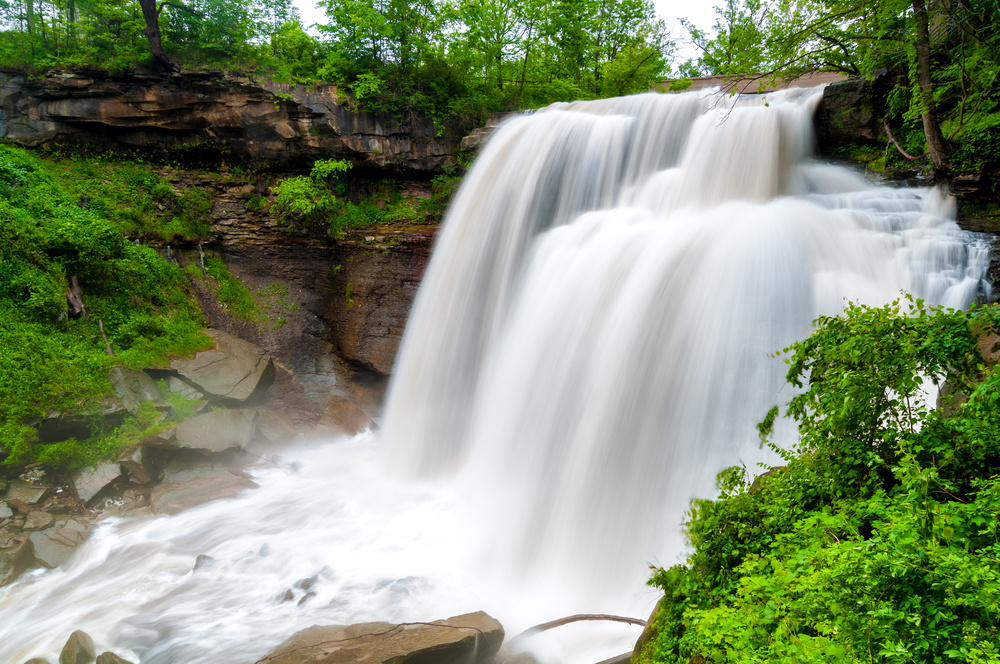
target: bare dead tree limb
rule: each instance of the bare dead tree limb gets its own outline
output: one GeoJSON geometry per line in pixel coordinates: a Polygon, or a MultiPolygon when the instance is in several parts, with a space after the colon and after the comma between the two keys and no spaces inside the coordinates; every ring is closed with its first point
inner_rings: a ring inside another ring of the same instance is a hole
{"type": "Polygon", "coordinates": [[[887,119],[883,122],[883,126],[891,143],[903,157],[909,160],[915,160],[923,158],[925,155],[915,157],[907,153],[892,133],[887,119]]]}
{"type": "Polygon", "coordinates": [[[646,626],[646,621],[641,619],[613,615],[605,614],[577,614],[574,615],[540,624],[527,629],[516,636],[512,641],[540,632],[545,631],[571,623],[585,621],[607,621],[618,622],[642,626],[646,626]]]}

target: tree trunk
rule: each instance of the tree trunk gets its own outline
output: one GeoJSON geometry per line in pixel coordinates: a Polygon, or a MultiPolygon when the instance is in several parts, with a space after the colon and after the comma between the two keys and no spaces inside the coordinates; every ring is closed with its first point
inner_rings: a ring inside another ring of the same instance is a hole
{"type": "Polygon", "coordinates": [[[929,20],[925,0],[911,0],[917,27],[916,44],[915,44],[918,68],[919,101],[922,121],[929,155],[933,164],[936,176],[945,176],[950,168],[948,157],[949,153],[948,144],[943,135],[936,117],[936,106],[933,94],[933,86],[931,74],[930,51],[929,20]]]}
{"type": "Polygon", "coordinates": [[[159,11],[156,5],[156,0],[139,0],[146,26],[145,32],[153,56],[159,66],[169,72],[180,72],[180,66],[163,50],[158,20],[159,16],[159,11]]]}
{"type": "Polygon", "coordinates": [[[26,0],[27,28],[28,35],[33,35],[35,26],[34,0],[26,0]]]}

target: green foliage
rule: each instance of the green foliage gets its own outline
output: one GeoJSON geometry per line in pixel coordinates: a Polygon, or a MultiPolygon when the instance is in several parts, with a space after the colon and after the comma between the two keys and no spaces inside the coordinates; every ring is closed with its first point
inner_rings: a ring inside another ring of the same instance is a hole
{"type": "MultiPolygon", "coordinates": [[[[927,310],[918,299],[902,314],[899,302],[879,308],[850,305],[842,316],[820,318],[814,335],[789,347],[789,382],[803,390],[790,401],[786,413],[799,424],[800,440],[795,450],[778,450],[787,461],[750,485],[742,467],[719,474],[720,499],[693,501],[687,529],[694,550],[686,564],[656,571],[651,583],[664,590],[658,637],[645,653],[646,661],[669,662],[827,662],[832,661],[999,662],[1000,587],[1000,367],[983,367],[972,331],[1000,330],[1000,311],[995,307],[965,312],[927,310]],[[969,396],[946,403],[946,411],[929,407],[920,395],[926,379],[947,380],[952,390],[969,396]]],[[[769,435],[778,411],[774,409],[761,425],[762,438],[769,435]]]]}
{"type": "MultiPolygon", "coordinates": [[[[11,468],[38,459],[50,465],[71,464],[88,457],[70,442],[56,446],[39,444],[30,425],[50,412],[96,412],[112,392],[106,373],[116,363],[139,367],[163,363],[169,355],[188,353],[211,343],[201,332],[201,313],[189,293],[182,270],[162,259],[152,248],[135,244],[123,235],[123,224],[103,214],[102,208],[79,194],[86,178],[65,163],[53,164],[21,150],[0,145],[0,172],[5,186],[0,193],[0,445],[10,454],[3,463],[11,468]],[[76,318],[69,316],[66,294],[74,277],[81,291],[86,315],[76,318]],[[102,327],[116,356],[106,355],[102,327]]],[[[119,183],[130,188],[156,188],[159,178],[142,169],[125,167],[115,170],[119,183]]]]}
{"type": "Polygon", "coordinates": [[[259,321],[261,317],[260,309],[252,293],[240,280],[232,275],[221,258],[213,256],[205,258],[205,271],[214,279],[213,290],[217,300],[231,313],[244,320],[251,321],[259,321]]]}
{"type": "Polygon", "coordinates": [[[945,171],[980,172],[1000,162],[1000,35],[995,28],[1000,20],[1000,5],[990,0],[970,0],[966,2],[928,2],[924,0],[883,0],[859,3],[846,0],[726,0],[718,9],[713,35],[685,21],[692,39],[702,50],[702,57],[681,67],[689,75],[758,76],[765,87],[814,69],[839,71],[852,76],[880,77],[880,86],[887,86],[879,113],[890,122],[897,137],[911,156],[927,152],[924,118],[925,112],[944,134],[945,171]],[[924,30],[928,30],[930,79],[921,84],[917,46],[924,30]],[[918,16],[918,6],[926,12],[926,24],[918,16]]]}

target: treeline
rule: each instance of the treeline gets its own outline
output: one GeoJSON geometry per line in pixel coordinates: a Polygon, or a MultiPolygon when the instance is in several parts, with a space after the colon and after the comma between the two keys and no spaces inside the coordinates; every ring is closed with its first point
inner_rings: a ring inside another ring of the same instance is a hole
{"type": "Polygon", "coordinates": [[[656,18],[651,0],[328,0],[326,23],[317,25],[318,37],[307,32],[290,0],[133,0],[125,2],[102,0],[0,0],[0,66],[38,72],[60,67],[98,66],[113,71],[206,67],[234,70],[305,82],[327,80],[345,84],[366,107],[402,114],[419,114],[452,121],[480,122],[493,111],[535,107],[554,101],[605,97],[644,91],[668,73],[673,47],[664,23],[656,18]]]}
{"type": "Polygon", "coordinates": [[[723,74],[732,76],[755,73],[769,83],[815,69],[837,70],[851,76],[878,77],[884,90],[884,114],[896,160],[913,163],[925,158],[939,175],[990,171],[1000,163],[1000,29],[1000,4],[993,0],[725,0],[717,9],[717,20],[711,33],[687,24],[690,37],[701,50],[701,58],[681,65],[683,75],[723,74]]]}

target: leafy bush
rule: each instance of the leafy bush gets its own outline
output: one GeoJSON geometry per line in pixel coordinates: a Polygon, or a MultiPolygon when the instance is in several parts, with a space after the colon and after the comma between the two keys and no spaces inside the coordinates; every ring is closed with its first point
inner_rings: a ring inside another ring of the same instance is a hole
{"type": "MultiPolygon", "coordinates": [[[[8,453],[3,465],[14,467],[38,460],[57,468],[71,466],[92,458],[92,452],[102,449],[98,440],[44,445],[38,442],[31,425],[50,412],[95,412],[112,393],[106,374],[112,365],[122,363],[136,368],[162,363],[171,355],[187,353],[212,343],[200,331],[203,325],[200,311],[189,293],[182,270],[161,258],[152,248],[135,244],[123,235],[129,223],[105,215],[102,207],[80,193],[82,174],[65,163],[53,164],[19,149],[0,145],[0,317],[0,445],[8,453]],[[70,315],[66,294],[75,278],[87,313],[75,318],[70,315]],[[104,334],[115,356],[107,355],[104,334]]],[[[129,166],[117,170],[121,187],[158,187],[158,176],[129,166]]],[[[140,224],[148,221],[138,212],[140,224]]]]}
{"type": "MultiPolygon", "coordinates": [[[[804,390],[792,399],[785,412],[799,424],[800,440],[794,451],[773,447],[786,461],[751,484],[741,466],[719,474],[720,499],[693,501],[686,533],[694,550],[685,564],[656,571],[650,583],[664,590],[656,638],[643,649],[642,662],[829,662],[833,661],[1000,662],[1000,367],[983,365],[973,332],[1000,330],[1000,309],[991,307],[970,312],[929,310],[917,299],[905,315],[898,302],[879,308],[850,305],[842,316],[820,318],[814,335],[790,346],[788,381],[804,390]],[[921,399],[924,379],[946,380],[953,396],[938,410],[921,399]]],[[[762,439],[769,435],[778,411],[773,409],[761,425],[762,439]]]]}

